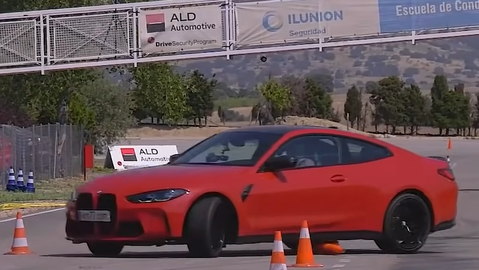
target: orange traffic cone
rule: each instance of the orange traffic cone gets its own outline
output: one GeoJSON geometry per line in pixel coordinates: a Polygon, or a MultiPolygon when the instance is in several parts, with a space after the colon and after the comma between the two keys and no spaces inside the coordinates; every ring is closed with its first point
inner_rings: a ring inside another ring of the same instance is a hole
{"type": "Polygon", "coordinates": [[[336,241],[324,241],[326,242],[320,244],[315,247],[315,251],[320,254],[327,255],[335,255],[344,253],[344,249],[340,246],[339,242],[335,240],[336,241]]]}
{"type": "Polygon", "coordinates": [[[276,230],[275,234],[274,243],[271,258],[270,266],[269,270],[287,270],[286,261],[282,239],[281,232],[276,230]]]}
{"type": "Polygon", "coordinates": [[[447,146],[447,150],[451,150],[452,148],[452,142],[451,138],[448,138],[447,146]]]}
{"type": "Polygon", "coordinates": [[[300,237],[298,245],[296,263],[292,265],[292,267],[311,268],[315,268],[322,267],[322,265],[315,263],[314,258],[310,236],[307,221],[303,221],[300,233],[300,237]]]}
{"type": "Polygon", "coordinates": [[[17,212],[16,220],[16,224],[14,232],[13,243],[11,248],[11,252],[5,253],[5,255],[23,255],[32,254],[28,246],[24,225],[21,213],[17,212]]]}

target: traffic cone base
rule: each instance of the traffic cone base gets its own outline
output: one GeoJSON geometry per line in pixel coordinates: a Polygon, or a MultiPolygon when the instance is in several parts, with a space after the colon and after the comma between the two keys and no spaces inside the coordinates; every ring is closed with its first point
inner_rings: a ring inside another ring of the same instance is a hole
{"type": "Polygon", "coordinates": [[[300,234],[300,238],[298,244],[297,255],[295,264],[291,265],[291,267],[302,268],[318,268],[324,265],[318,264],[314,261],[314,257],[307,221],[303,221],[301,228],[300,234]]]}
{"type": "Polygon", "coordinates": [[[4,254],[5,255],[25,255],[32,254],[28,246],[24,225],[21,213],[17,211],[16,223],[15,227],[12,248],[11,246],[11,251],[4,254]]]}
{"type": "Polygon", "coordinates": [[[281,233],[280,231],[276,231],[275,234],[274,243],[271,257],[270,266],[269,270],[287,270],[286,262],[286,258],[284,253],[284,249],[282,240],[281,233]]]}
{"type": "Polygon", "coordinates": [[[344,252],[344,250],[340,245],[338,241],[327,241],[325,242],[315,246],[315,253],[325,255],[334,255],[343,254],[344,252]]]}

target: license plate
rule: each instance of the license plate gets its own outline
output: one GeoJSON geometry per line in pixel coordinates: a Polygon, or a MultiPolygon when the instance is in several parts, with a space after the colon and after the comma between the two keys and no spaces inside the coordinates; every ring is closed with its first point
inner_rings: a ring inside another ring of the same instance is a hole
{"type": "Polygon", "coordinates": [[[102,210],[79,210],[77,214],[78,214],[78,220],[82,221],[93,222],[111,222],[110,213],[110,211],[102,210]]]}

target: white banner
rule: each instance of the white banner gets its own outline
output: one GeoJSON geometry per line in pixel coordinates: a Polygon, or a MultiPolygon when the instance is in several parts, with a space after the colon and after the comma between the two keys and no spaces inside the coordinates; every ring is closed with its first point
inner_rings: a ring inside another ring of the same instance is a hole
{"type": "Polygon", "coordinates": [[[374,0],[353,1],[347,0],[297,0],[293,1],[273,1],[249,3],[236,3],[236,10],[238,45],[277,44],[281,43],[296,42],[329,37],[344,37],[358,35],[375,34],[380,32],[378,2],[374,0]]]}
{"type": "Polygon", "coordinates": [[[208,49],[220,49],[223,45],[223,32],[221,7],[217,6],[203,6],[201,7],[192,7],[169,9],[160,9],[156,10],[140,11],[139,18],[140,43],[141,48],[144,53],[163,53],[183,51],[190,51],[208,49]]]}
{"type": "Polygon", "coordinates": [[[176,145],[117,145],[109,147],[107,157],[105,163],[105,167],[110,168],[112,167],[117,170],[125,170],[146,167],[164,165],[168,163],[171,155],[178,154],[178,151],[176,145]]]}

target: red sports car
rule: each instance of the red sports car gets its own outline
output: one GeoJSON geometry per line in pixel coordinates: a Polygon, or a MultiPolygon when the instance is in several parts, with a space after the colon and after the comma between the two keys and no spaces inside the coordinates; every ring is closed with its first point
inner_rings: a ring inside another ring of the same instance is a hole
{"type": "Polygon", "coordinates": [[[176,244],[186,244],[193,256],[217,257],[227,244],[272,242],[274,231],[282,231],[284,244],[294,249],[297,244],[301,222],[307,219],[313,244],[328,240],[342,240],[363,239],[374,240],[382,250],[393,253],[414,253],[422,247],[430,233],[451,228],[455,225],[458,194],[458,187],[448,162],[438,157],[424,157],[377,139],[330,128],[279,125],[242,128],[223,132],[206,139],[180,154],[172,156],[168,165],[127,171],[105,176],[87,183],[77,189],[67,207],[66,238],[76,244],[86,243],[92,253],[98,256],[117,256],[125,245],[156,246],[176,244]]]}

